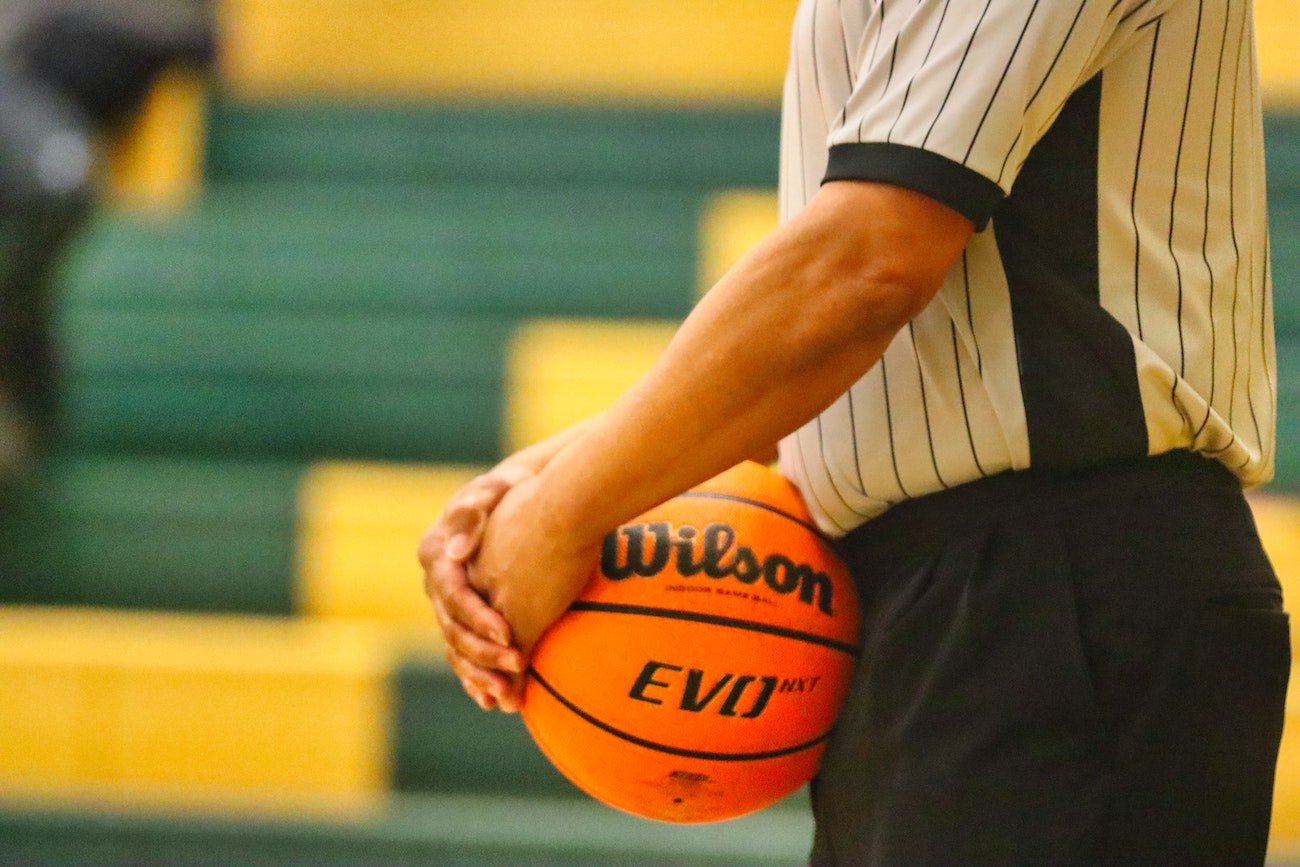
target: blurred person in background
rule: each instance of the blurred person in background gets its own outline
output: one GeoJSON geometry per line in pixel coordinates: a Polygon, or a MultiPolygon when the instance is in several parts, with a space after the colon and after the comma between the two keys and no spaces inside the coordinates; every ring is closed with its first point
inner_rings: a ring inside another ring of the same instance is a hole
{"type": "Polygon", "coordinates": [[[0,485],[19,476],[54,435],[57,357],[51,330],[53,275],[62,252],[89,216],[110,142],[128,127],[160,73],[174,64],[208,68],[215,58],[215,33],[207,3],[193,0],[17,0],[0,9],[0,485]]]}

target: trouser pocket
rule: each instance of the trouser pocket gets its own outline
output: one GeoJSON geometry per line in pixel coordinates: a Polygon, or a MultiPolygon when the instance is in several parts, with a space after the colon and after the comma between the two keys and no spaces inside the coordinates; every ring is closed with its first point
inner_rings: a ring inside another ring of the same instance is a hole
{"type": "Polygon", "coordinates": [[[1113,849],[1116,863],[1233,865],[1262,864],[1267,846],[1277,755],[1284,723],[1286,692],[1291,662],[1288,620],[1276,590],[1262,584],[1212,594],[1189,612],[1185,642],[1177,653],[1170,652],[1155,696],[1137,722],[1137,736],[1120,771],[1121,795],[1113,849]]]}

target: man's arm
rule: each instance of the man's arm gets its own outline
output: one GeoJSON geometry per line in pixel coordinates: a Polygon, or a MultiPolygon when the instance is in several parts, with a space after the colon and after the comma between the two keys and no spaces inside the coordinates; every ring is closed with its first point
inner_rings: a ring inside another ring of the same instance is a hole
{"type": "MultiPolygon", "coordinates": [[[[648,376],[558,452],[537,475],[512,489],[493,514],[469,578],[511,625],[514,641],[525,654],[581,590],[607,530],[734,464],[794,430],[831,404],[878,360],[897,332],[929,303],[972,234],[971,222],[935,200],[902,188],[877,183],[841,182],[826,185],[802,212],[749,253],[697,306],[648,376]]],[[[486,657],[472,662],[492,667],[486,657]]]]}
{"type": "Polygon", "coordinates": [[[512,488],[540,472],[552,458],[591,427],[598,416],[572,426],[540,442],[515,452],[485,473],[470,480],[450,498],[436,521],[425,531],[417,550],[417,557],[424,571],[424,584],[441,628],[447,660],[472,698],[485,710],[495,706],[495,696],[508,690],[509,684],[498,671],[521,671],[522,658],[511,646],[510,625],[469,586],[465,563],[476,554],[490,514],[512,488]],[[479,664],[469,662],[472,656],[479,664]]]}
{"type": "MultiPolygon", "coordinates": [[[[522,656],[512,647],[510,626],[469,584],[465,565],[477,552],[490,514],[511,489],[540,472],[557,454],[588,431],[599,419],[599,414],[512,454],[485,473],[473,479],[452,495],[436,521],[427,529],[416,552],[424,571],[425,592],[432,601],[443,637],[447,660],[473,698],[486,710],[496,705],[496,696],[510,688],[499,671],[522,671],[522,656]],[[470,656],[484,663],[490,658],[492,665],[470,663],[470,656]]],[[[749,457],[764,462],[774,459],[777,446],[773,442],[749,457]]]]}

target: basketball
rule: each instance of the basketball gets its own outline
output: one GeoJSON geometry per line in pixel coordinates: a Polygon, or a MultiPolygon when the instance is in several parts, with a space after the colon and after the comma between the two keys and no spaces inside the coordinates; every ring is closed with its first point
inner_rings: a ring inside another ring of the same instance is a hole
{"type": "Polygon", "coordinates": [[[856,594],[846,568],[816,530],[796,488],[772,470],[748,461],[652,510],[606,536],[600,563],[581,596],[544,636],[534,652],[522,708],[522,718],[542,752],[577,786],[606,804],[643,817],[677,823],[701,823],[732,818],[765,807],[797,789],[814,775],[836,716],[849,687],[857,650],[859,619],[856,594]]]}

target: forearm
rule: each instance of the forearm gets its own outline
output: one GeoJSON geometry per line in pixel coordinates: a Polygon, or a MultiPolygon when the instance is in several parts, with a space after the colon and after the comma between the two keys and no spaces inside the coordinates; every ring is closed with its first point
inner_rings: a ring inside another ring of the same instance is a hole
{"type": "Polygon", "coordinates": [[[878,360],[898,330],[927,302],[943,278],[941,270],[924,278],[925,286],[899,284],[890,268],[874,268],[870,263],[888,258],[880,251],[856,248],[836,236],[840,222],[835,214],[811,208],[750,253],[699,304],[650,373],[622,399],[555,455],[543,472],[538,497],[564,531],[589,539],[753,454],[757,454],[825,409],[878,360]]]}
{"type": "Polygon", "coordinates": [[[540,473],[558,453],[586,433],[600,420],[602,414],[597,414],[557,433],[546,439],[515,452],[501,461],[499,467],[523,467],[534,473],[540,473]]]}
{"type": "MultiPolygon", "coordinates": [[[[498,467],[523,467],[534,473],[539,473],[567,446],[592,429],[601,418],[603,414],[597,414],[557,433],[546,439],[517,451],[501,461],[498,467]]],[[[762,463],[767,463],[776,459],[777,441],[763,442],[759,447],[745,456],[749,459],[762,463]]]]}
{"type": "Polygon", "coordinates": [[[692,317],[656,368],[603,419],[553,460],[544,472],[541,496],[572,530],[587,538],[599,534],[761,450],[763,444],[777,441],[830,404],[881,356],[893,332],[880,332],[805,360],[790,357],[783,347],[764,343],[762,325],[781,327],[784,317],[775,311],[744,311],[746,293],[736,293],[735,298],[719,299],[692,317]]]}

